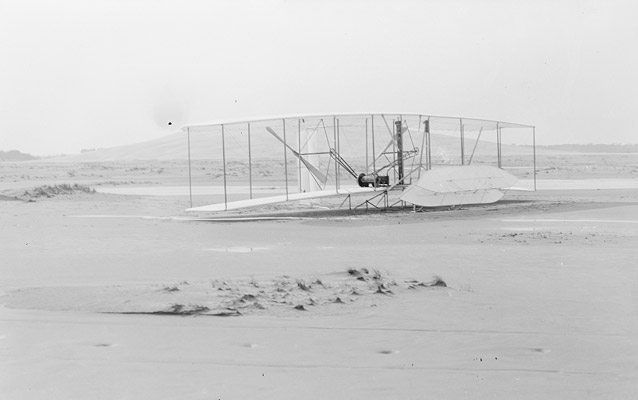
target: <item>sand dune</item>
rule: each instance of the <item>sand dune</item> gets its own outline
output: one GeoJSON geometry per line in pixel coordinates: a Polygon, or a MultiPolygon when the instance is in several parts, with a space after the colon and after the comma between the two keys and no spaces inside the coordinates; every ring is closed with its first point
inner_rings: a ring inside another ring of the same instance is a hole
{"type": "MultiPolygon", "coordinates": [[[[90,151],[79,154],[68,155],[45,159],[50,162],[102,162],[140,160],[182,160],[188,158],[188,147],[187,134],[180,132],[149,141],[128,145],[90,151]]],[[[199,159],[222,160],[221,134],[212,132],[191,133],[191,158],[199,159]]],[[[251,145],[256,159],[283,159],[283,149],[281,144],[264,130],[255,132],[251,136],[251,145]]],[[[432,152],[434,157],[457,157],[460,150],[459,139],[450,135],[432,134],[432,152]]],[[[248,147],[247,136],[244,132],[226,136],[226,156],[229,161],[238,160],[243,161],[248,159],[248,147]]],[[[504,156],[518,156],[522,155],[531,156],[532,152],[529,146],[502,145],[504,156]]],[[[476,149],[477,155],[496,155],[496,143],[482,139],[476,149]]],[[[362,142],[359,147],[354,141],[349,149],[343,144],[342,150],[345,154],[349,152],[361,153],[366,145],[362,142]]],[[[468,135],[465,146],[468,158],[474,148],[475,138],[468,135]]],[[[537,154],[556,155],[569,153],[555,150],[543,149],[538,149],[537,154]]],[[[420,147],[420,140],[414,144],[420,147]]]]}

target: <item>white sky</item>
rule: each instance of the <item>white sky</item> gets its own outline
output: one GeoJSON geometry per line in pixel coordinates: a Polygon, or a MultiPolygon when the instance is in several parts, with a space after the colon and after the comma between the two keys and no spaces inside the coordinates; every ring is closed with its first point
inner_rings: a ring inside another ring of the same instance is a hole
{"type": "Polygon", "coordinates": [[[78,152],[84,148],[110,147],[153,139],[171,133],[180,125],[216,120],[299,113],[396,111],[495,119],[536,125],[539,144],[578,143],[638,143],[634,114],[638,109],[638,4],[631,1],[508,1],[504,0],[378,1],[296,1],[264,0],[258,1],[60,0],[54,1],[0,0],[0,150],[15,149],[41,155],[78,152]]]}

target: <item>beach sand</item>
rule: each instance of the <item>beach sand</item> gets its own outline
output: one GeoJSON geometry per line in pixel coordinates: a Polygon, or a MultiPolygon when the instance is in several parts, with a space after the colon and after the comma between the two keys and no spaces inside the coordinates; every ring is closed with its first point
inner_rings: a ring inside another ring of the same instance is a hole
{"type": "MultiPolygon", "coordinates": [[[[625,186],[547,188],[539,191],[509,193],[501,203],[414,213],[410,208],[379,212],[283,212],[277,207],[279,219],[236,222],[188,220],[188,196],[111,194],[78,192],[46,198],[24,196],[24,190],[46,184],[73,182],[99,187],[112,185],[171,186],[183,178],[183,165],[140,162],[129,161],[111,175],[106,164],[3,163],[4,184],[0,204],[0,397],[10,399],[326,399],[442,398],[447,399],[634,398],[638,391],[638,189],[625,186]]],[[[559,157],[545,159],[538,178],[546,180],[612,179],[635,183],[638,156],[597,155],[559,161],[559,157]]]]}

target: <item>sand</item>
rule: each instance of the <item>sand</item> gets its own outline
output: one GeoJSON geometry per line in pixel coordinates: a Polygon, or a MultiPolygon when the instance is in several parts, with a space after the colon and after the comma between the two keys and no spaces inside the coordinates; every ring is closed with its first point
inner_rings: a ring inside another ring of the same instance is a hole
{"type": "Polygon", "coordinates": [[[296,212],[285,214],[277,207],[279,219],[230,222],[188,220],[186,196],[75,192],[26,200],[24,190],[46,184],[77,183],[94,187],[167,187],[183,184],[183,162],[94,164],[4,163],[0,208],[0,295],[0,396],[9,399],[156,399],[443,398],[447,399],[632,398],[638,394],[638,248],[638,190],[634,185],[638,156],[589,155],[560,160],[547,156],[539,177],[548,184],[535,193],[509,193],[505,201],[492,205],[414,213],[409,209],[380,212],[296,212]],[[603,182],[585,189],[551,186],[550,180],[603,182]],[[433,285],[438,276],[447,286],[433,285]]]}

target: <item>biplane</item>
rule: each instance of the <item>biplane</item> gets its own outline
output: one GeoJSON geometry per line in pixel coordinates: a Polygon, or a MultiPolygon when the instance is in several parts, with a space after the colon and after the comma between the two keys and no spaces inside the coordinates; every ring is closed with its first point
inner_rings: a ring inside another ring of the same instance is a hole
{"type": "Polygon", "coordinates": [[[293,201],[315,202],[325,198],[342,198],[341,206],[347,201],[350,208],[367,207],[385,208],[398,205],[422,208],[493,203],[500,200],[508,190],[535,190],[536,176],[535,126],[515,123],[459,117],[448,117],[411,113],[342,114],[287,116],[238,121],[227,121],[184,126],[183,131],[187,134],[191,207],[186,211],[219,212],[293,201]],[[215,183],[223,188],[223,197],[212,204],[193,206],[192,189],[194,184],[215,183]],[[194,172],[208,169],[216,170],[196,177],[194,172]],[[528,183],[528,187],[521,186],[519,180],[522,176],[528,183]]]}

